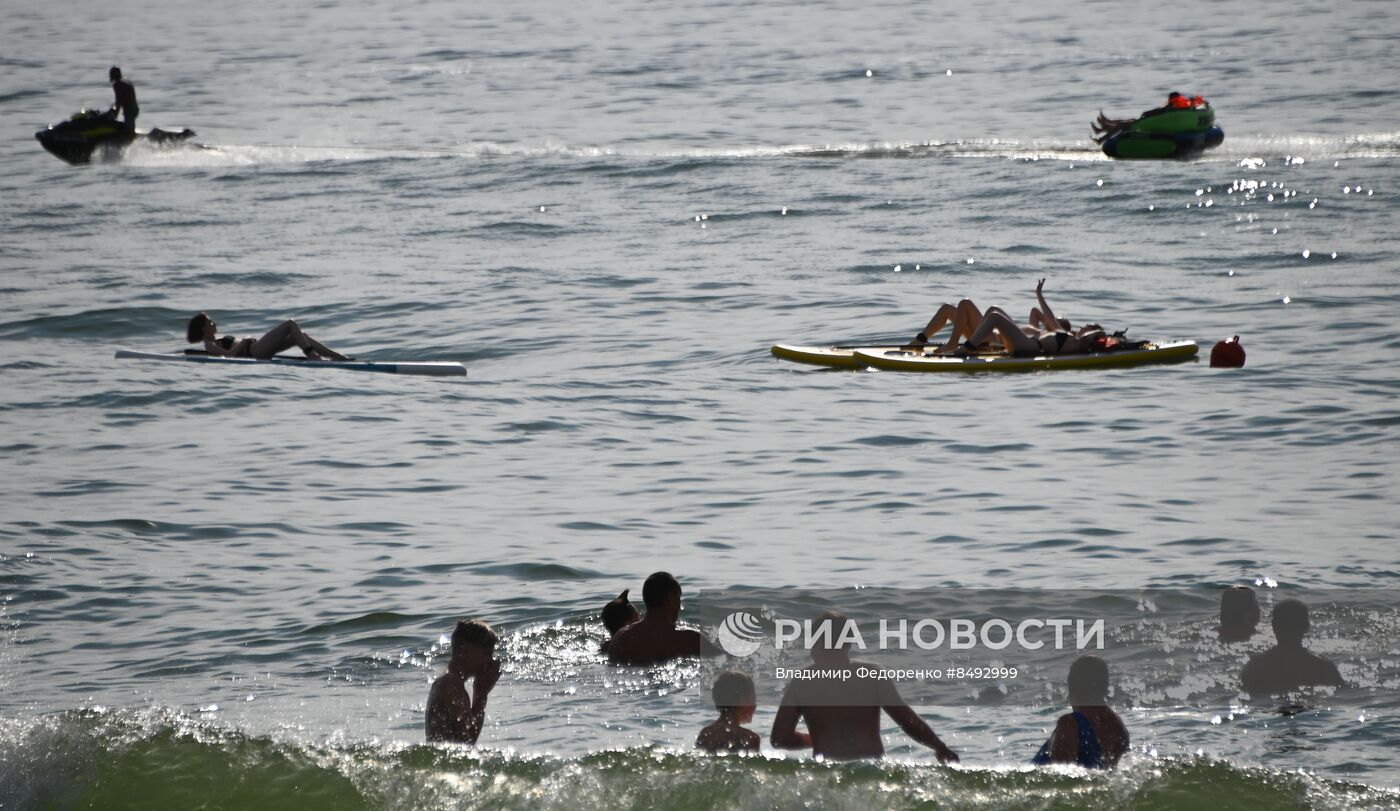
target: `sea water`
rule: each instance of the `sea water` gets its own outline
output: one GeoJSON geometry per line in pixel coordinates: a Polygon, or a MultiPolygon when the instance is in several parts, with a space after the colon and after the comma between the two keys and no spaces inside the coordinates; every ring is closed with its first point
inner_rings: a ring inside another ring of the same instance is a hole
{"type": "MultiPolygon", "coordinates": [[[[945,769],[890,725],[885,762],[838,766],[769,751],[747,759],[697,757],[690,745],[713,713],[703,666],[613,670],[598,657],[600,605],[663,568],[686,588],[686,620],[708,630],[725,617],[719,595],[748,588],[829,590],[854,617],[883,610],[865,589],[898,589],[912,604],[937,589],[1024,590],[1199,592],[1144,638],[1159,658],[1208,633],[1219,588],[1249,583],[1272,601],[1304,589],[1396,589],[1400,159],[1400,21],[1389,3],[915,3],[320,3],[26,2],[6,2],[0,37],[0,352],[0,807],[300,807],[1368,807],[1400,804],[1393,615],[1320,612],[1314,622],[1341,640],[1381,641],[1372,659],[1347,666],[1358,693],[1282,715],[1239,705],[1231,678],[1210,676],[1197,692],[1155,693],[1129,670],[1116,687],[1135,750],[1114,774],[1028,769],[1063,700],[922,707],[964,764],[945,769]],[[1244,370],[1211,370],[1205,362],[1113,371],[954,377],[814,370],[773,361],[770,344],[908,340],[940,304],[964,297],[1026,313],[1040,277],[1058,314],[1151,338],[1214,341],[1238,334],[1249,354],[1244,370]],[[116,347],[178,352],[188,316],[205,309],[231,334],[255,335],[290,316],[328,345],[362,358],[461,361],[466,381],[113,361],[116,347]],[[456,618],[482,617],[502,632],[503,673],[477,750],[424,745],[422,706],[456,618]],[[141,127],[193,127],[205,149],[130,149],[118,159],[72,168],[44,153],[30,135],[81,107],[109,104],[107,66],[119,63],[141,94],[141,127]],[[1227,135],[1223,145],[1190,162],[1111,163],[1088,140],[1094,115],[1135,116],[1172,90],[1208,96],[1227,135]]],[[[1208,664],[1241,663],[1247,650],[1212,649],[1208,664]]]]}

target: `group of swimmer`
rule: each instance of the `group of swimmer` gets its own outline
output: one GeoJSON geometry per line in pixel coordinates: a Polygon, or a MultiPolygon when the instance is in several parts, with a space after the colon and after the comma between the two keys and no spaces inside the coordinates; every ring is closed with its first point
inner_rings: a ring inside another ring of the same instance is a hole
{"type": "MultiPolygon", "coordinates": [[[[824,641],[810,649],[814,675],[790,681],[783,694],[769,736],[774,748],[807,750],[828,760],[843,761],[881,757],[880,712],[884,712],[912,739],[932,749],[940,763],[957,762],[960,758],[902,698],[894,681],[876,675],[878,667],[852,658],[835,633],[815,635],[824,641]]],[[[650,666],[682,658],[716,657],[726,653],[696,629],[678,626],[682,594],[680,583],[668,572],[656,572],[643,585],[644,615],[629,601],[627,589],[603,607],[600,618],[610,637],[600,647],[612,665],[650,666]]],[[[501,663],[493,654],[500,637],[486,622],[459,620],[451,636],[451,653],[446,672],[433,682],[426,705],[425,730],[428,741],[476,743],[484,726],[487,698],[500,677],[501,663]]],[[[1096,655],[1079,656],[1069,668],[1067,697],[1072,710],[1058,718],[1054,731],[1031,760],[1032,764],[1075,764],[1088,768],[1112,768],[1128,752],[1130,740],[1125,723],[1109,705],[1110,673],[1107,663],[1096,655]]],[[[1254,696],[1287,693],[1309,686],[1345,686],[1336,665],[1302,646],[1309,627],[1308,607],[1294,598],[1278,601],[1270,618],[1277,645],[1251,656],[1241,672],[1241,687],[1254,696]]],[[[719,717],[699,731],[695,746],[707,752],[757,753],[762,736],[744,726],[752,721],[758,701],[752,676],[737,670],[724,670],[713,681],[712,696],[719,717]]],[[[1261,614],[1253,588],[1236,585],[1222,593],[1218,639],[1225,644],[1247,641],[1254,635],[1261,614]]],[[[845,627],[846,616],[829,610],[815,619],[814,627],[845,627]]]]}

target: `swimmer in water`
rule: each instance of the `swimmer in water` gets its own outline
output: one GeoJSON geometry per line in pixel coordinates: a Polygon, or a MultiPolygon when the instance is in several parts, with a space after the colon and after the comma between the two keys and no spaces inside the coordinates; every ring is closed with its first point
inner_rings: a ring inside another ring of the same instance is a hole
{"type": "Polygon", "coordinates": [[[1109,670],[1107,663],[1096,655],[1079,656],[1071,666],[1068,677],[1068,698],[1073,711],[1059,717],[1054,731],[1032,760],[1032,764],[1043,765],[1054,763],[1075,764],[1088,768],[1113,768],[1129,749],[1129,735],[1120,717],[1108,706],[1109,670]]]}

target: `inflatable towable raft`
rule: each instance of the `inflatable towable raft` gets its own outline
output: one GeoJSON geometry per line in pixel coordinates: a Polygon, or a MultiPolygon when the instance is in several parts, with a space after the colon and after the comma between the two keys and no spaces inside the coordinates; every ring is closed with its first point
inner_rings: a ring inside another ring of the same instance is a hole
{"type": "Polygon", "coordinates": [[[1174,341],[1149,344],[1142,348],[1083,354],[1025,357],[1014,357],[1001,353],[964,356],[937,355],[923,350],[908,350],[895,346],[801,346],[777,344],[770,350],[775,357],[789,361],[836,368],[852,369],[866,367],[894,371],[917,372],[1019,372],[1070,369],[1108,368],[1184,362],[1195,358],[1199,349],[1195,341],[1174,341]]]}
{"type": "Polygon", "coordinates": [[[1101,134],[1096,139],[1102,146],[1103,152],[1110,157],[1125,159],[1153,159],[1186,157],[1220,145],[1224,139],[1224,131],[1215,125],[1215,113],[1208,103],[1192,107],[1156,113],[1131,120],[1109,120],[1100,113],[1095,129],[1101,134]]]}

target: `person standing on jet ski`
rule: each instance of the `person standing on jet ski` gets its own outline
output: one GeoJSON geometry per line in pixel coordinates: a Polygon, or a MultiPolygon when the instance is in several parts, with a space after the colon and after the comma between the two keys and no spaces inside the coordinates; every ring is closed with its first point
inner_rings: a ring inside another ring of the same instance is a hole
{"type": "Polygon", "coordinates": [[[133,132],[135,131],[135,124],[139,111],[135,90],[131,82],[123,78],[120,67],[112,66],[109,71],[109,77],[115,93],[115,102],[111,110],[113,117],[120,110],[123,115],[123,120],[126,126],[133,132]]]}

